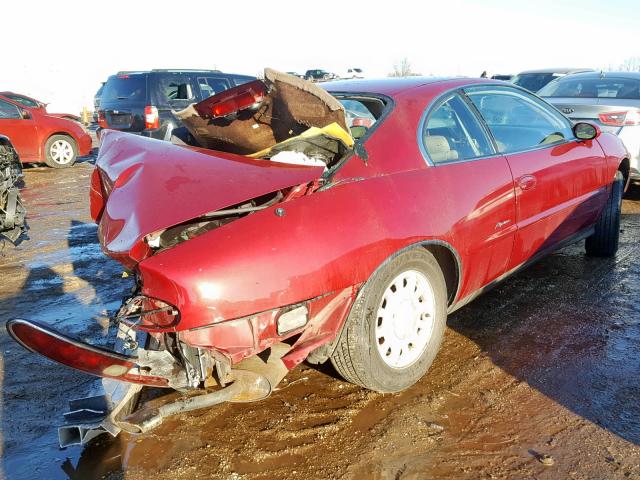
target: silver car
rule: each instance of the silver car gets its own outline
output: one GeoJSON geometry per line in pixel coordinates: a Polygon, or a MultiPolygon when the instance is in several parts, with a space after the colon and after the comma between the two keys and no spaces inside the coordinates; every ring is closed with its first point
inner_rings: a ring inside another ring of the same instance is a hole
{"type": "Polygon", "coordinates": [[[532,92],[537,92],[549,83],[559,78],[577,73],[588,72],[594,71],[593,69],[583,68],[550,68],[546,69],[523,71],[509,80],[516,85],[526,89],[532,92]]]}
{"type": "Polygon", "coordinates": [[[618,135],[625,145],[630,154],[631,179],[640,180],[640,72],[594,72],[577,74],[558,79],[550,83],[538,92],[538,95],[554,105],[574,122],[588,121],[597,125],[604,131],[618,135]]]}

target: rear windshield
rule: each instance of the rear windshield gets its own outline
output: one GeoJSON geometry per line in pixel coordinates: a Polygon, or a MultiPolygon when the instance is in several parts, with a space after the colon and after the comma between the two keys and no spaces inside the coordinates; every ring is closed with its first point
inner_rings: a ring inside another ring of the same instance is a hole
{"type": "Polygon", "coordinates": [[[530,73],[528,74],[524,74],[516,75],[512,80],[513,83],[532,92],[536,92],[553,80],[564,75],[555,73],[530,73]]]}
{"type": "Polygon", "coordinates": [[[109,78],[104,87],[101,97],[101,103],[123,101],[145,101],[146,97],[146,75],[123,75],[109,78]]]}
{"type": "Polygon", "coordinates": [[[573,78],[569,77],[548,85],[539,92],[539,96],[550,97],[607,98],[628,99],[640,99],[640,80],[633,79],[613,78],[573,78]]]}

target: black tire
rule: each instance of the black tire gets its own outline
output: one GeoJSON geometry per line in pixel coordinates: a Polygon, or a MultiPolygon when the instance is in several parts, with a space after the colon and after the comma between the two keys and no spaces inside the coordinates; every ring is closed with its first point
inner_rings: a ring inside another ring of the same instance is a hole
{"type": "Polygon", "coordinates": [[[420,247],[399,253],[389,259],[371,276],[362,289],[351,311],[341,332],[331,359],[333,366],[345,380],[379,392],[396,392],[406,389],[418,381],[426,372],[432,363],[440,347],[446,324],[447,297],[444,276],[434,256],[424,248],[420,247]],[[408,270],[417,271],[426,277],[433,293],[435,309],[431,336],[417,359],[405,368],[398,368],[387,365],[380,354],[377,343],[375,327],[377,320],[377,312],[386,290],[397,276],[408,270]]]}
{"type": "Polygon", "coordinates": [[[620,229],[621,205],[624,188],[624,177],[619,170],[615,175],[610,194],[606,204],[595,226],[595,232],[585,240],[585,246],[586,254],[590,256],[601,257],[611,257],[615,255],[618,249],[620,229]]]}
{"type": "Polygon", "coordinates": [[[67,168],[72,166],[76,162],[78,154],[78,148],[76,142],[71,136],[58,134],[60,135],[52,135],[47,141],[45,145],[45,162],[49,167],[58,168],[67,168]],[[58,145],[66,145],[70,148],[71,156],[67,158],[59,157],[53,149],[58,145]]]}

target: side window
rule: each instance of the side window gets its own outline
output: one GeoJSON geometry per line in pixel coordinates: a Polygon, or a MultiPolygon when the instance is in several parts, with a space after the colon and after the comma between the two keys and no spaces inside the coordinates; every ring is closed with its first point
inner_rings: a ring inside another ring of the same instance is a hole
{"type": "Polygon", "coordinates": [[[6,97],[10,99],[27,107],[35,108],[40,107],[38,103],[30,99],[21,96],[9,94],[6,95],[6,97]]]}
{"type": "Polygon", "coordinates": [[[165,77],[160,77],[159,85],[160,97],[162,104],[182,104],[189,100],[193,100],[195,97],[188,77],[176,75],[170,75],[165,77]]]}
{"type": "Polygon", "coordinates": [[[494,137],[500,153],[510,153],[563,142],[574,138],[570,123],[559,114],[532,95],[525,92],[507,87],[473,87],[465,90],[465,92],[480,112],[494,137]]]}
{"type": "Polygon", "coordinates": [[[437,164],[457,160],[471,159],[489,155],[494,153],[489,141],[478,121],[464,100],[457,94],[452,94],[441,102],[429,115],[424,125],[422,136],[424,146],[431,160],[437,164]]]}
{"type": "Polygon", "coordinates": [[[237,86],[247,83],[253,80],[252,78],[242,77],[232,77],[234,85],[237,86]]]}
{"type": "Polygon", "coordinates": [[[20,111],[19,111],[18,107],[6,101],[0,100],[0,119],[21,119],[20,111]]]}
{"type": "Polygon", "coordinates": [[[226,78],[206,77],[198,77],[197,81],[202,95],[202,99],[205,99],[213,95],[221,92],[226,90],[230,87],[229,82],[226,78]]]}

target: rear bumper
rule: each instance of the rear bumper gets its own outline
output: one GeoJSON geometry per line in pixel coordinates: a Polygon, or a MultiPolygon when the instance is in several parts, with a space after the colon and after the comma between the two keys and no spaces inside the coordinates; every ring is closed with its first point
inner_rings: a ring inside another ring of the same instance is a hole
{"type": "Polygon", "coordinates": [[[136,339],[136,332],[121,323],[118,333],[118,337],[122,345],[136,345],[129,355],[95,346],[65,335],[45,325],[21,319],[14,319],[7,322],[7,329],[12,338],[26,349],[44,356],[56,362],[95,376],[141,385],[179,389],[188,387],[189,383],[183,367],[167,351],[153,351],[138,347],[140,339],[136,339]]]}
{"type": "Polygon", "coordinates": [[[267,357],[254,356],[237,365],[233,370],[218,374],[220,388],[210,392],[200,389],[203,393],[198,396],[185,396],[173,402],[156,407],[151,404],[145,404],[137,408],[139,394],[144,385],[169,387],[181,390],[198,388],[201,382],[190,382],[188,374],[184,365],[166,350],[153,351],[137,347],[146,343],[146,333],[139,331],[134,331],[122,322],[119,326],[115,351],[101,349],[64,335],[38,323],[18,319],[7,322],[7,330],[14,339],[27,349],[70,367],[102,377],[102,383],[91,396],[69,401],[69,412],[64,414],[65,424],[58,429],[60,447],[86,443],[105,432],[115,436],[122,430],[133,434],[146,432],[158,426],[165,418],[180,413],[212,406],[224,402],[249,402],[266,398],[288,371],[282,360],[283,356],[291,347],[283,343],[271,345],[267,357]]]}

